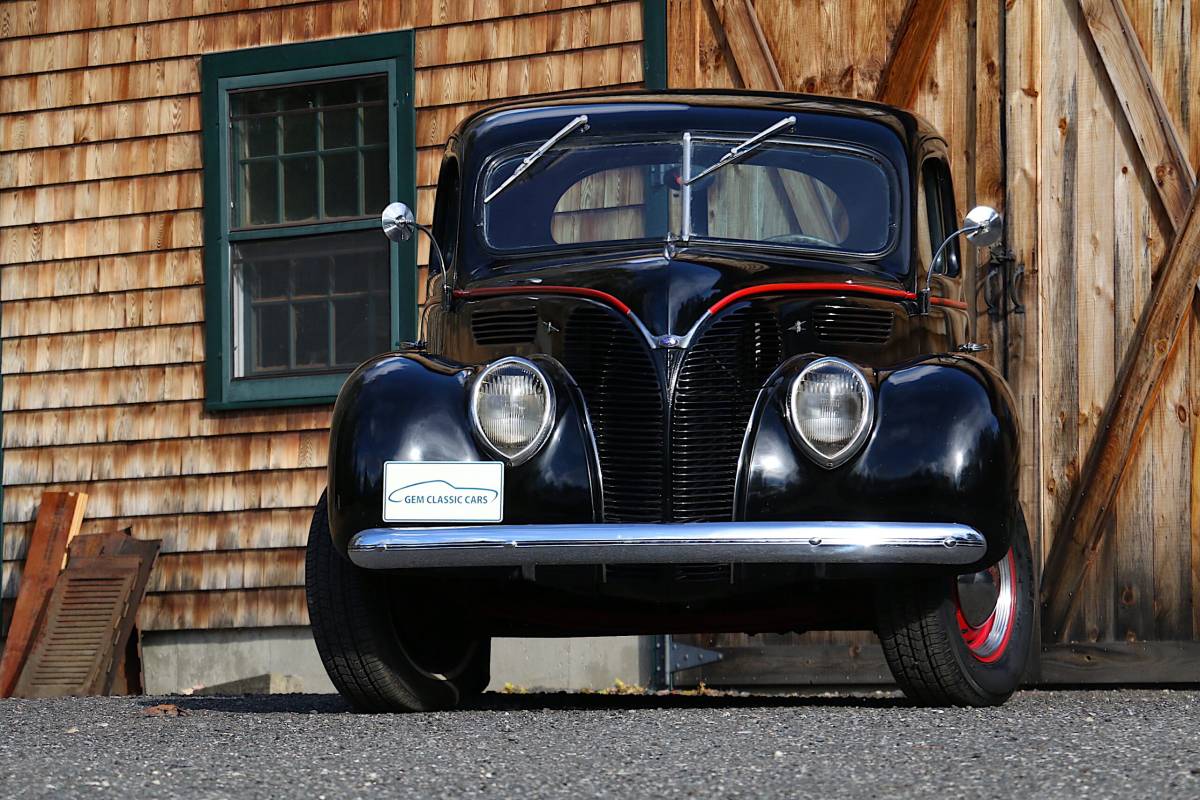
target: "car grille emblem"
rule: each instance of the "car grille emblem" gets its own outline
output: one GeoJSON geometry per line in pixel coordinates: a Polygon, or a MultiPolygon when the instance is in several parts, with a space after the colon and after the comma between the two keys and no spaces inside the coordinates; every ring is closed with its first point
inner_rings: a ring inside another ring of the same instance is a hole
{"type": "Polygon", "coordinates": [[[667,349],[679,348],[682,344],[681,338],[672,334],[668,334],[657,337],[657,343],[659,347],[667,349]]]}

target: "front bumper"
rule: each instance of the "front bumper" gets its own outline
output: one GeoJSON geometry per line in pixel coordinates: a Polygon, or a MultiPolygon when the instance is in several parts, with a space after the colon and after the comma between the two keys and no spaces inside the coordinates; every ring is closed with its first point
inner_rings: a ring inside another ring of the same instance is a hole
{"type": "Polygon", "coordinates": [[[378,569],[540,565],[658,563],[801,563],[966,565],[981,560],[988,549],[984,535],[965,525],[950,523],[847,522],[732,522],[722,523],[532,525],[417,528],[372,528],[354,535],[348,549],[349,559],[360,567],[378,569]]]}

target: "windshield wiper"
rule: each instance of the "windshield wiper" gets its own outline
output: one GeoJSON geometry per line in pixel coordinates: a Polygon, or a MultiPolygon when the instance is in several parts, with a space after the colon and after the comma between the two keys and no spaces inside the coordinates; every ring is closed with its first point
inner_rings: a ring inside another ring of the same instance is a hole
{"type": "Polygon", "coordinates": [[[488,203],[517,180],[552,147],[565,137],[578,129],[585,127],[589,121],[587,115],[579,115],[572,120],[540,146],[520,163],[511,175],[484,198],[483,203],[488,203]]]}
{"type": "Polygon", "coordinates": [[[683,181],[683,185],[689,186],[721,168],[744,158],[776,134],[784,129],[793,127],[797,121],[795,116],[789,116],[733,147],[716,162],[696,175],[687,177],[683,181]]]}

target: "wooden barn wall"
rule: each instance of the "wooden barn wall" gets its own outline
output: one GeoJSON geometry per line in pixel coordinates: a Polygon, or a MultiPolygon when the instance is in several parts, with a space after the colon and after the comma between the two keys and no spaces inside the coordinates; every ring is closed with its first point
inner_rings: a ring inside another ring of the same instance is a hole
{"type": "Polygon", "coordinates": [[[415,27],[419,219],[430,221],[433,186],[444,140],[460,118],[496,100],[642,84],[642,9],[639,0],[467,0],[445,3],[381,2],[374,0],[10,0],[0,5],[0,282],[3,389],[3,575],[0,598],[15,597],[33,515],[43,490],[62,487],[90,493],[84,532],[132,527],[135,536],[163,539],[163,549],[139,620],[144,630],[307,624],[303,590],[303,550],[312,506],[323,489],[329,407],[208,413],[204,409],[199,56],[204,53],[415,27]]]}
{"type": "MultiPolygon", "coordinates": [[[[913,107],[946,134],[961,211],[980,201],[1006,212],[1007,244],[1026,274],[1018,292],[1025,313],[1009,315],[1006,340],[986,314],[981,296],[975,295],[979,336],[993,344],[992,362],[1006,366],[1022,415],[1022,497],[1040,569],[1114,387],[1116,376],[1172,240],[1173,230],[1081,13],[1079,0],[950,0],[913,107]]],[[[1110,515],[1108,531],[1065,640],[1080,642],[1195,641],[1200,637],[1200,330],[1194,309],[1110,515]]],[[[786,89],[874,99],[911,0],[842,3],[826,0],[753,0],[751,5],[786,89]]],[[[1200,168],[1200,11],[1188,0],[1123,0],[1160,93],[1194,168],[1200,168]]],[[[784,675],[784,664],[821,664],[831,674],[874,680],[881,667],[869,635],[833,633],[760,637],[733,635],[698,637],[698,643],[729,648],[747,664],[738,674],[784,675]],[[800,646],[789,660],[781,648],[800,646]]],[[[671,50],[672,86],[744,86],[736,65],[737,27],[727,17],[743,4],[728,0],[682,0],[671,3],[672,44],[694,27],[698,44],[671,50]]]]}
{"type": "MultiPolygon", "coordinates": [[[[787,90],[874,100],[910,0],[878,0],[852,3],[823,0],[754,0],[753,6],[763,37],[787,90]]],[[[980,116],[974,87],[976,58],[991,58],[993,71],[999,68],[999,5],[979,37],[975,2],[951,2],[919,88],[915,108],[946,136],[956,184],[956,203],[964,214],[976,201],[1002,205],[998,126],[984,126],[977,136],[976,119],[980,116]]],[[[725,649],[730,682],[787,680],[787,675],[818,676],[821,681],[839,683],[852,679],[875,683],[886,679],[874,633],[835,631],[751,636],[735,633],[688,637],[693,644],[725,649]]],[[[729,41],[736,27],[727,16],[738,12],[736,0],[687,0],[671,5],[673,32],[669,38],[672,88],[700,87],[737,88],[747,85],[736,60],[738,42],[729,41]],[[698,37],[693,56],[681,42],[680,18],[693,22],[698,37]],[[685,70],[678,62],[691,56],[695,66],[685,70]]],[[[997,119],[1000,101],[998,81],[984,82],[984,92],[991,90],[990,100],[983,101],[983,113],[997,119]]],[[[704,679],[711,684],[722,683],[723,671],[685,675],[683,681],[704,679]]]]}
{"type": "MultiPolygon", "coordinates": [[[[1041,176],[1039,245],[1043,406],[1041,415],[1042,553],[1046,554],[1112,389],[1115,375],[1173,238],[1173,229],[1156,192],[1153,174],[1145,165],[1075,0],[1041,3],[1041,176]]],[[[1185,330],[1169,360],[1165,379],[1124,477],[1093,567],[1086,574],[1080,601],[1062,638],[1074,642],[1200,641],[1200,443],[1200,341],[1194,307],[1185,330]]],[[[1123,0],[1159,92],[1194,169],[1200,166],[1200,128],[1194,117],[1200,95],[1200,16],[1193,3],[1174,0],[1123,0]]]]}

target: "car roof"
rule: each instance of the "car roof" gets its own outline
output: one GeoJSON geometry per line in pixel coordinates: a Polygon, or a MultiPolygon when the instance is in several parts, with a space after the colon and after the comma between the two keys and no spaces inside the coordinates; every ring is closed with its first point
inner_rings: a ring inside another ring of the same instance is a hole
{"type": "Polygon", "coordinates": [[[734,127],[738,127],[737,120],[744,116],[746,130],[757,130],[762,112],[789,112],[801,115],[820,115],[876,122],[892,129],[912,148],[925,139],[943,139],[935,128],[918,115],[903,109],[871,101],[819,95],[772,92],[752,92],[728,90],[678,90],[656,91],[635,90],[622,92],[580,93],[563,96],[513,101],[490,107],[475,113],[461,122],[453,136],[460,139],[489,138],[510,139],[520,129],[535,138],[549,122],[548,117],[557,120],[576,113],[603,116],[611,114],[628,120],[631,113],[676,115],[690,109],[711,112],[729,112],[723,117],[734,127]]]}

